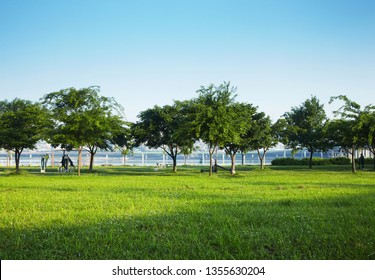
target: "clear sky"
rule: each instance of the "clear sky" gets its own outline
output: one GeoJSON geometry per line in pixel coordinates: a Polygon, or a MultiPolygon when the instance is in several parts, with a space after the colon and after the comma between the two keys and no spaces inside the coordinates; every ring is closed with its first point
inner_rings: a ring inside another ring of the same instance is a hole
{"type": "MultiPolygon", "coordinates": [[[[357,0],[214,0],[131,0],[86,0],[0,0],[0,100],[18,97],[36,101],[45,94],[69,87],[83,88],[93,85],[101,86],[102,95],[114,97],[125,109],[128,120],[135,121],[139,112],[153,106],[170,104],[175,100],[189,99],[197,96],[196,91],[202,86],[229,81],[237,87],[238,101],[245,101],[258,106],[275,120],[286,111],[314,95],[327,105],[330,96],[345,94],[362,105],[375,104],[375,1],[357,0]]],[[[332,111],[332,106],[326,105],[327,114],[332,111]]]]}

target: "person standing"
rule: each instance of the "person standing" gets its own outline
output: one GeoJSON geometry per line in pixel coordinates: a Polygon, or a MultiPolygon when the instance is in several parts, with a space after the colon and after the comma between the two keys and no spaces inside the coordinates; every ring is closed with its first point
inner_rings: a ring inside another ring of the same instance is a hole
{"type": "Polygon", "coordinates": [[[363,170],[364,170],[365,159],[363,153],[361,153],[359,159],[360,169],[363,170]]]}

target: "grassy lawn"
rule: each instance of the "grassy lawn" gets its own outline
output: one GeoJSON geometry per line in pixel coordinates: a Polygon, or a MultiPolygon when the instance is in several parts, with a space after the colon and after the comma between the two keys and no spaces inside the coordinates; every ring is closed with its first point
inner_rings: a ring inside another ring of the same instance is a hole
{"type": "Polygon", "coordinates": [[[93,174],[84,173],[81,177],[70,175],[59,175],[52,169],[41,175],[36,168],[24,168],[23,175],[15,175],[8,170],[0,167],[0,259],[375,259],[375,172],[367,171],[352,174],[349,167],[315,167],[312,171],[302,167],[285,168],[271,168],[261,171],[254,167],[238,167],[238,173],[235,177],[221,171],[210,178],[207,173],[200,173],[200,167],[180,167],[178,173],[174,174],[169,170],[154,171],[151,167],[101,167],[93,174]]]}

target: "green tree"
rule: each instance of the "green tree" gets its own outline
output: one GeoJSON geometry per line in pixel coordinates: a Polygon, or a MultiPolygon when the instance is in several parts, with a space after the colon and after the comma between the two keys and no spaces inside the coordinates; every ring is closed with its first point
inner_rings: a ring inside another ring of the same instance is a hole
{"type": "Polygon", "coordinates": [[[16,173],[19,173],[20,159],[21,154],[25,148],[34,149],[37,142],[43,138],[43,133],[48,121],[48,116],[44,107],[39,103],[34,103],[30,101],[15,98],[13,101],[0,101],[0,147],[9,150],[13,151],[15,155],[16,173]]]}
{"type": "Polygon", "coordinates": [[[265,158],[266,154],[270,148],[274,146],[278,143],[278,138],[277,140],[276,133],[277,125],[273,125],[269,116],[266,116],[264,112],[261,112],[254,115],[252,121],[253,121],[253,125],[248,134],[249,147],[253,150],[257,151],[260,162],[260,169],[264,169],[265,158]]]}
{"type": "Polygon", "coordinates": [[[361,115],[360,123],[359,128],[362,132],[365,144],[365,147],[369,149],[372,154],[373,158],[373,168],[375,171],[375,115],[374,108],[371,106],[366,106],[364,114],[361,115]]]}
{"type": "Polygon", "coordinates": [[[236,88],[230,86],[230,83],[225,82],[216,87],[212,84],[207,87],[202,87],[196,92],[200,95],[196,99],[192,100],[190,113],[191,119],[190,123],[195,136],[197,139],[201,139],[208,147],[209,151],[210,163],[209,175],[212,176],[212,167],[213,155],[219,145],[223,145],[227,142],[228,136],[231,132],[233,128],[233,118],[232,116],[233,112],[230,108],[234,101],[235,96],[232,95],[236,92],[236,88]]]}
{"type": "Polygon", "coordinates": [[[197,148],[198,147],[190,146],[182,146],[180,149],[180,154],[183,154],[184,156],[184,165],[187,165],[187,160],[188,156],[192,154],[197,148]]]}
{"type": "Polygon", "coordinates": [[[92,172],[93,170],[94,157],[98,150],[98,149],[105,150],[113,151],[115,147],[120,145],[122,146],[126,145],[127,139],[126,137],[128,128],[122,117],[117,115],[112,115],[110,110],[106,112],[102,109],[106,107],[98,107],[97,110],[93,110],[91,113],[91,117],[87,123],[87,129],[92,132],[87,134],[88,136],[87,143],[84,148],[86,150],[90,153],[90,158],[89,171],[92,172]]]}
{"type": "Polygon", "coordinates": [[[356,139],[356,132],[352,130],[355,123],[353,120],[343,119],[333,119],[335,120],[330,120],[327,126],[326,131],[327,136],[330,140],[333,146],[339,146],[341,150],[350,155],[351,160],[352,164],[352,172],[356,172],[355,165],[355,152],[358,147],[358,142],[356,139]]]}
{"type": "Polygon", "coordinates": [[[314,152],[321,151],[328,149],[328,142],[324,133],[327,120],[323,104],[320,104],[318,98],[314,96],[308,99],[299,106],[297,107],[292,107],[291,112],[286,112],[283,116],[285,120],[286,127],[283,131],[285,135],[282,137],[286,146],[293,149],[295,151],[301,149],[306,148],[310,154],[309,167],[312,168],[312,158],[314,152]]]}
{"type": "Polygon", "coordinates": [[[229,127],[225,135],[224,143],[220,145],[220,148],[224,149],[227,155],[229,155],[231,159],[231,174],[234,175],[235,173],[235,162],[236,154],[243,149],[246,144],[248,133],[255,124],[253,120],[253,117],[257,109],[257,108],[250,104],[234,102],[228,106],[228,112],[226,116],[230,123],[229,127]]]}
{"type": "Polygon", "coordinates": [[[125,123],[122,119],[123,112],[122,107],[112,98],[100,96],[100,88],[96,86],[79,89],[71,88],[63,89],[57,92],[53,92],[48,94],[43,97],[43,102],[51,112],[53,121],[53,128],[48,132],[49,142],[54,146],[59,146],[78,149],[78,174],[80,176],[82,156],[82,150],[86,147],[90,153],[90,170],[92,170],[92,165],[94,156],[98,148],[104,149],[108,149],[115,143],[115,139],[122,133],[125,123]]]}
{"type": "Polygon", "coordinates": [[[340,120],[334,120],[330,126],[330,136],[334,142],[345,150],[351,155],[352,167],[352,172],[356,172],[355,165],[355,151],[359,148],[367,147],[373,151],[375,146],[374,141],[374,122],[375,106],[369,105],[362,110],[359,104],[351,100],[346,95],[340,95],[335,97],[331,97],[330,102],[331,103],[336,100],[342,101],[345,103],[338,110],[334,111],[335,116],[340,116],[340,120]]]}
{"type": "Polygon", "coordinates": [[[172,105],[166,105],[162,107],[156,105],[152,108],[141,112],[138,116],[140,120],[133,125],[132,129],[136,147],[143,144],[150,148],[161,148],[167,154],[170,156],[173,162],[173,172],[177,172],[177,157],[180,152],[182,147],[186,148],[192,148],[195,140],[187,135],[190,135],[186,132],[186,128],[184,125],[186,122],[186,117],[184,113],[183,103],[179,102],[176,102],[172,105]]]}
{"type": "Polygon", "coordinates": [[[133,150],[135,146],[135,142],[132,134],[132,130],[131,129],[133,124],[129,122],[126,122],[126,126],[121,129],[120,133],[116,133],[114,139],[115,147],[114,145],[114,150],[116,150],[120,151],[123,158],[123,164],[126,165],[127,163],[127,156],[133,154],[133,150]]]}

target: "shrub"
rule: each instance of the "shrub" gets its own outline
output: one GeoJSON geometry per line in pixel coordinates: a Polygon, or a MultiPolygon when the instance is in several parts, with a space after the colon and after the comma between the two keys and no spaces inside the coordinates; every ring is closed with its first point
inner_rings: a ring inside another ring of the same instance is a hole
{"type": "Polygon", "coordinates": [[[350,165],[351,163],[349,158],[345,157],[339,157],[335,158],[331,158],[329,159],[333,165],[350,165]]]}
{"type": "Polygon", "coordinates": [[[293,158],[277,158],[271,161],[271,163],[272,165],[277,166],[289,166],[298,165],[302,165],[301,161],[293,158]]]}
{"type": "MultiPolygon", "coordinates": [[[[340,157],[338,158],[323,158],[325,159],[319,158],[313,158],[312,161],[312,165],[319,165],[323,166],[330,165],[350,165],[350,159],[345,157],[340,157]]],[[[275,166],[294,166],[298,165],[307,166],[309,165],[309,158],[298,159],[290,158],[277,158],[272,161],[271,164],[275,166]]]]}

